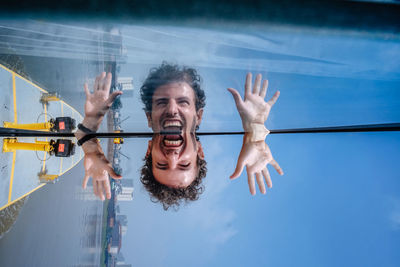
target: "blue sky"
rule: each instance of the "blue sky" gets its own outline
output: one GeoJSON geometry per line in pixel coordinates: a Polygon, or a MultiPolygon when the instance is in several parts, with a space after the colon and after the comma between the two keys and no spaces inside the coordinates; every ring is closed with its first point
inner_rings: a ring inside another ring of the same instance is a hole
{"type": "MultiPolygon", "coordinates": [[[[400,133],[347,133],[333,134],[271,135],[266,138],[272,152],[286,174],[282,178],[270,167],[274,186],[265,196],[258,193],[254,198],[249,194],[245,172],[236,181],[229,181],[228,177],[233,171],[241,146],[241,136],[201,137],[208,165],[208,174],[205,182],[206,190],[199,201],[192,203],[176,212],[164,212],[159,204],[151,203],[138,178],[138,170],[147,145],[143,140],[128,139],[122,151],[134,160],[124,162],[124,177],[135,179],[135,200],[131,203],[121,203],[121,211],[128,214],[129,230],[123,241],[122,251],[127,261],[138,266],[381,266],[397,266],[399,262],[400,226],[400,176],[397,160],[400,156],[400,133]]],[[[266,124],[269,129],[395,122],[400,122],[400,78],[399,67],[400,47],[397,39],[382,40],[377,37],[334,33],[312,32],[308,30],[246,27],[217,27],[213,30],[171,27],[125,26],[122,31],[128,53],[127,64],[122,65],[121,75],[134,77],[135,94],[133,98],[123,98],[123,117],[131,116],[123,125],[125,130],[147,130],[145,119],[138,97],[138,90],[150,67],[158,65],[162,60],[195,66],[203,77],[207,98],[207,104],[201,129],[205,131],[220,131],[241,130],[241,124],[232,98],[225,88],[233,87],[242,92],[246,72],[262,73],[270,82],[269,98],[277,88],[282,93],[266,124]]]]}

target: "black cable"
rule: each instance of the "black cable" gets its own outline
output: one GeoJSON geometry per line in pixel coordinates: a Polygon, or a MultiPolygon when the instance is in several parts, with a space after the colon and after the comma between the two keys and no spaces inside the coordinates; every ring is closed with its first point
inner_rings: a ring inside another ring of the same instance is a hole
{"type": "MultiPolygon", "coordinates": [[[[375,124],[359,125],[324,127],[304,128],[286,129],[270,130],[270,134],[282,134],[305,133],[330,133],[353,132],[371,132],[394,131],[400,131],[400,123],[387,123],[383,124],[375,124]]],[[[39,131],[25,130],[0,127],[0,137],[74,137],[74,133],[59,133],[39,131]]],[[[97,133],[89,134],[89,136],[99,138],[114,138],[118,137],[129,138],[141,138],[152,137],[154,133],[134,132],[120,132],[116,133],[97,133]]],[[[243,135],[245,132],[235,132],[199,132],[195,134],[199,136],[216,135],[243,135]]],[[[172,135],[182,133],[177,131],[175,132],[162,132],[159,134],[165,135],[169,134],[172,135]]]]}

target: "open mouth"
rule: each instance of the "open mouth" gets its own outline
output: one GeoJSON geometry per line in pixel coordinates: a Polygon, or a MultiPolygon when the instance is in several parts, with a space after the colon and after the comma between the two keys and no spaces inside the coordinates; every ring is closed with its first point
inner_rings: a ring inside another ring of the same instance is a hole
{"type": "Polygon", "coordinates": [[[163,139],[163,143],[165,147],[175,147],[173,148],[180,147],[182,145],[183,141],[183,137],[180,135],[165,135],[163,139]]]}
{"type": "Polygon", "coordinates": [[[170,131],[181,131],[182,129],[182,122],[179,120],[165,120],[163,123],[163,130],[170,131]]]}

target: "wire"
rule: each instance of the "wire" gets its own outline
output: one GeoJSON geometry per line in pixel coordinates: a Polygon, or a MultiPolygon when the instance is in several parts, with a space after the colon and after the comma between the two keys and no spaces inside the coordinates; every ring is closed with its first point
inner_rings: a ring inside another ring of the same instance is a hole
{"type": "Polygon", "coordinates": [[[40,159],[37,152],[39,151],[35,151],[36,156],[39,161],[43,162],[49,159],[49,157],[50,159],[52,155],[50,153],[44,152],[46,153],[50,156],[46,159],[40,159]]]}
{"type": "MultiPolygon", "coordinates": [[[[39,118],[43,115],[46,115],[46,113],[43,112],[39,114],[37,118],[37,122],[36,120],[37,124],[39,122],[39,118]]],[[[48,112],[47,115],[52,119],[54,119],[53,115],[52,117],[48,112]]]]}
{"type": "MultiPolygon", "coordinates": [[[[400,131],[400,123],[387,123],[383,124],[356,125],[344,126],[324,127],[304,128],[286,129],[270,130],[270,134],[283,134],[306,133],[330,133],[353,132],[371,132],[394,131],[400,131]]],[[[74,137],[74,133],[58,133],[39,131],[25,130],[0,127],[0,137],[74,137]]],[[[87,134],[94,138],[114,138],[118,137],[135,138],[141,138],[152,137],[154,133],[134,132],[119,132],[117,133],[112,132],[108,133],[99,133],[87,134]]],[[[242,135],[246,132],[199,132],[195,134],[199,136],[210,135],[242,135]]],[[[179,131],[168,132],[165,131],[158,133],[162,135],[175,135],[182,133],[179,131]]]]}

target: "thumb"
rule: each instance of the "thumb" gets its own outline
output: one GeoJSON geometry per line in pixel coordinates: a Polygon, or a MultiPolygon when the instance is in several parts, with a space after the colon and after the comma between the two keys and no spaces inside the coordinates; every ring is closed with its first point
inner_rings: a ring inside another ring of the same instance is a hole
{"type": "Polygon", "coordinates": [[[114,179],[121,179],[122,177],[122,176],[117,174],[112,167],[109,167],[108,172],[109,175],[114,179]]]}
{"type": "Polygon", "coordinates": [[[228,88],[227,90],[231,93],[235,101],[237,107],[239,108],[240,105],[242,105],[242,101],[243,102],[241,97],[238,91],[232,88],[228,88]]]}
{"type": "Polygon", "coordinates": [[[245,165],[243,161],[238,161],[237,166],[236,164],[236,168],[234,172],[230,177],[230,179],[234,179],[238,178],[241,174],[243,170],[245,165]]]}
{"type": "Polygon", "coordinates": [[[114,92],[110,94],[106,102],[109,106],[113,103],[117,96],[122,95],[122,91],[114,91],[114,92]]]}
{"type": "Polygon", "coordinates": [[[89,178],[90,177],[86,171],[85,174],[82,185],[83,190],[84,189],[86,189],[89,178]]]}

